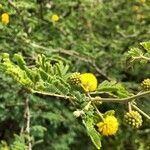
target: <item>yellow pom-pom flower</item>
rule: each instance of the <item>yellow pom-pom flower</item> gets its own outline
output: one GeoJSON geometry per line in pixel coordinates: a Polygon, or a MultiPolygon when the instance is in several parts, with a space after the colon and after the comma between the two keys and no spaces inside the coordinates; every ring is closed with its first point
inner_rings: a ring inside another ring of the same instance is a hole
{"type": "Polygon", "coordinates": [[[85,74],[81,74],[81,79],[80,77],[81,83],[81,85],[86,92],[91,92],[96,90],[97,88],[97,80],[94,74],[90,73],[83,73],[85,74]]]}
{"type": "Polygon", "coordinates": [[[119,124],[117,118],[113,116],[107,116],[103,121],[98,123],[97,125],[98,129],[98,131],[102,133],[102,135],[106,136],[110,136],[116,134],[117,130],[118,130],[119,124]]]}
{"type": "Polygon", "coordinates": [[[9,22],[9,17],[8,13],[3,13],[1,16],[1,22],[5,25],[7,25],[9,22]]]}
{"type": "Polygon", "coordinates": [[[59,20],[59,16],[57,15],[52,15],[51,19],[53,23],[54,22],[57,22],[59,20]]]}

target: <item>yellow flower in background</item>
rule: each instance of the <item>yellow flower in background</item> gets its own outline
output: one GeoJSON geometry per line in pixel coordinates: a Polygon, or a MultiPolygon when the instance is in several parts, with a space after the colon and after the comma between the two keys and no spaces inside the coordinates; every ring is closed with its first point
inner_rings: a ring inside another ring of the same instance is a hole
{"type": "Polygon", "coordinates": [[[81,85],[86,92],[91,92],[96,90],[97,88],[97,80],[94,74],[90,73],[83,73],[85,74],[81,74],[81,79],[80,77],[81,83],[81,85]]]}
{"type": "Polygon", "coordinates": [[[51,19],[53,22],[57,22],[59,20],[59,16],[57,15],[52,15],[51,19]]]}
{"type": "Polygon", "coordinates": [[[107,116],[103,121],[98,123],[97,125],[98,129],[98,131],[102,133],[102,135],[107,136],[113,135],[116,134],[117,130],[118,130],[119,124],[117,118],[113,116],[107,116]]]}
{"type": "Polygon", "coordinates": [[[1,22],[5,25],[7,25],[9,22],[9,17],[8,13],[3,13],[1,16],[1,22]]]}
{"type": "Polygon", "coordinates": [[[139,21],[143,21],[145,18],[145,16],[141,14],[137,14],[137,20],[139,21]]]}
{"type": "Polygon", "coordinates": [[[139,3],[144,4],[146,1],[147,0],[139,0],[139,3]]]}
{"type": "Polygon", "coordinates": [[[136,5],[132,7],[133,11],[138,12],[140,9],[140,7],[136,5]]]}

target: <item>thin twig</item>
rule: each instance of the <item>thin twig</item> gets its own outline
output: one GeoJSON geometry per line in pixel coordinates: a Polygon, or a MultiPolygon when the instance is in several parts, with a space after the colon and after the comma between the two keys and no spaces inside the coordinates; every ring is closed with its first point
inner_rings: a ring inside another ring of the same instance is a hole
{"type": "Polygon", "coordinates": [[[31,92],[36,94],[37,92],[37,94],[46,95],[48,96],[61,98],[66,99],[76,99],[70,96],[63,95],[51,93],[42,91],[31,90],[33,91],[31,92]]]}
{"type": "Polygon", "coordinates": [[[96,105],[93,103],[93,105],[97,113],[100,117],[103,121],[104,119],[104,118],[102,114],[98,109],[96,105]]]}
{"type": "MultiPolygon", "coordinates": [[[[131,96],[126,98],[103,98],[98,96],[94,97],[89,96],[91,97],[90,98],[88,97],[86,98],[90,101],[91,100],[93,102],[98,102],[96,101],[105,102],[111,102],[120,103],[124,103],[129,102],[138,98],[143,97],[150,94],[150,91],[144,91],[146,92],[139,93],[136,95],[131,96]]],[[[47,92],[32,90],[32,93],[35,93],[49,96],[61,98],[66,99],[73,99],[71,100],[75,99],[75,97],[63,95],[51,93],[47,92]]]]}
{"type": "MultiPolygon", "coordinates": [[[[92,104],[94,107],[97,113],[100,117],[103,121],[104,119],[104,118],[102,114],[98,109],[96,105],[93,103],[92,104]]],[[[87,95],[91,101],[91,97],[89,93],[87,93],[87,95]]]]}
{"type": "Polygon", "coordinates": [[[136,95],[125,98],[103,98],[98,96],[96,97],[91,98],[92,102],[96,101],[107,102],[114,102],[118,103],[123,102],[124,103],[125,102],[129,102],[135,99],[145,96],[150,94],[150,91],[146,91],[141,93],[140,93],[136,95]]]}
{"type": "Polygon", "coordinates": [[[26,98],[25,103],[25,116],[24,116],[26,120],[26,127],[25,131],[28,135],[29,136],[28,143],[28,150],[32,150],[31,138],[30,137],[30,113],[29,104],[29,100],[30,99],[26,98]]]}
{"type": "Polygon", "coordinates": [[[27,95],[25,100],[24,105],[25,108],[23,118],[24,118],[24,122],[21,128],[21,132],[19,133],[23,134],[27,134],[28,136],[28,141],[27,146],[28,144],[28,150],[32,150],[32,145],[30,135],[30,115],[29,102],[28,95],[27,95]]]}
{"type": "Polygon", "coordinates": [[[132,56],[132,58],[131,62],[135,61],[136,60],[143,60],[141,59],[148,61],[146,62],[150,62],[150,58],[142,55],[136,57],[134,56],[132,56]]]}
{"type": "Polygon", "coordinates": [[[130,113],[132,111],[131,102],[128,102],[128,107],[130,113]]]}
{"type": "Polygon", "coordinates": [[[105,94],[114,98],[119,98],[117,96],[112,93],[104,91],[99,92],[101,91],[97,91],[95,92],[90,92],[90,95],[100,95],[105,94]]]}
{"type": "Polygon", "coordinates": [[[145,56],[141,55],[141,58],[149,62],[150,62],[150,58],[145,56]]]}
{"type": "Polygon", "coordinates": [[[133,104],[131,104],[134,109],[135,109],[144,116],[148,119],[150,120],[150,116],[148,115],[136,106],[133,104]]]}

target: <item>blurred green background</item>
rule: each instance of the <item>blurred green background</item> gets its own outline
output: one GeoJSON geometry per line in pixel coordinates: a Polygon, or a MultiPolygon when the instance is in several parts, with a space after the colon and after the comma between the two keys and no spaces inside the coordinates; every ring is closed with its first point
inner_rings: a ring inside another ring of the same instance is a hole
{"type": "MultiPolygon", "coordinates": [[[[1,0],[0,15],[3,13],[8,13],[10,17],[10,21],[8,25],[4,25],[0,22],[0,55],[5,52],[11,55],[15,53],[22,53],[29,65],[34,62],[37,53],[41,53],[51,57],[52,60],[61,60],[69,64],[71,72],[93,72],[97,77],[100,82],[107,79],[116,80],[125,84],[133,93],[140,89],[139,84],[143,79],[150,77],[150,64],[143,65],[138,63],[133,66],[129,65],[126,59],[126,55],[130,47],[138,46],[139,42],[150,41],[150,0],[72,0],[16,0],[12,1],[1,0]],[[52,15],[58,15],[59,21],[52,21],[52,15]]],[[[31,120],[31,132],[36,145],[33,145],[33,150],[85,150],[94,150],[95,148],[88,137],[80,119],[76,119],[72,114],[72,109],[68,102],[56,100],[52,98],[36,95],[30,96],[31,120]]],[[[15,143],[20,144],[16,150],[24,150],[23,141],[19,134],[22,123],[23,108],[22,104],[24,100],[24,92],[21,86],[3,73],[0,67],[0,130],[1,150],[6,145],[11,145],[15,143]]],[[[148,120],[144,119],[144,125],[138,130],[129,130],[126,126],[122,126],[116,136],[109,138],[103,138],[102,145],[102,150],[150,150],[150,125],[148,120]]],[[[114,108],[121,119],[124,108],[121,104],[103,105],[102,111],[114,108]]],[[[142,102],[138,102],[140,107],[150,115],[149,106],[150,108],[150,102],[146,101],[150,97],[146,97],[142,102]]]]}

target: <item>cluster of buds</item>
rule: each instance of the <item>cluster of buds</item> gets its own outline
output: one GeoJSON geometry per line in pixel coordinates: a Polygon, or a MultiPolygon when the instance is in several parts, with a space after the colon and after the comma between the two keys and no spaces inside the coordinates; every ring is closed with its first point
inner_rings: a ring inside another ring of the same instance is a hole
{"type": "Polygon", "coordinates": [[[127,112],[124,117],[125,122],[133,128],[139,128],[142,124],[143,120],[142,122],[142,116],[136,111],[129,111],[131,112],[127,112]]]}
{"type": "Polygon", "coordinates": [[[81,74],[78,72],[74,72],[76,73],[72,73],[69,79],[72,84],[79,86],[81,83],[81,74]]]}
{"type": "Polygon", "coordinates": [[[144,90],[150,90],[150,79],[148,78],[149,79],[145,79],[142,83],[141,85],[144,90]]]}

